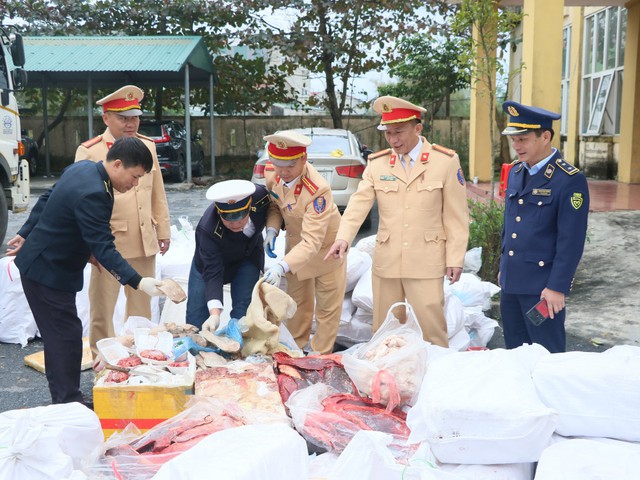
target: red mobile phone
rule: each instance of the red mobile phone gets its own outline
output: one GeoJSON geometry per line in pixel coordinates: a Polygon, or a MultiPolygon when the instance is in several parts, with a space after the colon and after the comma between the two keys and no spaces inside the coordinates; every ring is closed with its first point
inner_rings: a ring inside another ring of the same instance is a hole
{"type": "Polygon", "coordinates": [[[538,303],[531,308],[526,314],[527,316],[535,326],[538,326],[550,317],[549,316],[548,306],[546,300],[547,299],[541,299],[538,303]]]}

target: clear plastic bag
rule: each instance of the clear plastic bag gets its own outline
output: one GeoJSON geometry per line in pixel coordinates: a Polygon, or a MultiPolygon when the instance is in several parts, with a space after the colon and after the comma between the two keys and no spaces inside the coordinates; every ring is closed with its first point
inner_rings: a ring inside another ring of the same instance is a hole
{"type": "Polygon", "coordinates": [[[412,405],[416,398],[426,371],[426,350],[422,332],[412,307],[407,303],[396,303],[389,309],[386,319],[370,341],[343,355],[343,365],[361,395],[370,397],[373,401],[387,406],[387,411],[391,411],[397,406],[412,405]],[[394,309],[401,306],[406,306],[407,321],[403,324],[393,314],[394,309]]]}

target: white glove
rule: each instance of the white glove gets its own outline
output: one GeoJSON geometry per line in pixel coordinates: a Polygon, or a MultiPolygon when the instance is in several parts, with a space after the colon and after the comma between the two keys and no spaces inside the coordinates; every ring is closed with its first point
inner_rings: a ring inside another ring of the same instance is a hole
{"type": "Polygon", "coordinates": [[[265,239],[263,245],[267,255],[271,258],[277,258],[277,254],[274,252],[275,248],[275,240],[278,234],[273,230],[267,230],[265,239]]]}
{"type": "Polygon", "coordinates": [[[275,286],[279,286],[281,278],[284,274],[284,269],[281,264],[277,264],[268,270],[265,273],[264,281],[270,284],[275,286]]]}
{"type": "Polygon", "coordinates": [[[216,331],[220,323],[220,315],[218,314],[211,314],[208,318],[203,324],[201,330],[207,330],[213,333],[216,331]]]}
{"type": "Polygon", "coordinates": [[[161,281],[151,277],[143,277],[138,286],[138,289],[142,291],[151,297],[156,296],[160,296],[164,294],[156,286],[161,285],[161,281]]]}

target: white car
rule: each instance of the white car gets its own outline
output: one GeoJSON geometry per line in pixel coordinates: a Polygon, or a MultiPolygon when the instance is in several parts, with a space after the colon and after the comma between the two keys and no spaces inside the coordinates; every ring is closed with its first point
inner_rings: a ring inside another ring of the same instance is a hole
{"type": "MultiPolygon", "coordinates": [[[[307,159],[327,181],[331,188],[334,202],[342,214],[351,195],[356,191],[366,165],[366,158],[371,151],[361,144],[352,132],[342,129],[316,128],[305,128],[293,130],[311,138],[312,142],[307,149],[307,159]]],[[[266,147],[260,153],[253,171],[252,182],[265,185],[264,169],[268,161],[268,153],[266,147]]]]}

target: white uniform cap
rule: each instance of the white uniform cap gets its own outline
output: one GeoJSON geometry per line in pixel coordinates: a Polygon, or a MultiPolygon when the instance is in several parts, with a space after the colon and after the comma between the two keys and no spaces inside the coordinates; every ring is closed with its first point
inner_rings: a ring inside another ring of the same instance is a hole
{"type": "Polygon", "coordinates": [[[98,105],[102,105],[104,114],[105,113],[110,111],[123,116],[139,116],[143,113],[141,109],[140,102],[143,99],[144,95],[143,91],[138,87],[133,85],[127,85],[95,102],[98,105]]]}
{"type": "Polygon", "coordinates": [[[265,141],[269,142],[267,148],[271,163],[277,166],[285,167],[290,165],[306,153],[306,147],[310,145],[312,141],[309,137],[297,132],[289,130],[285,130],[263,137],[265,141]]]}
{"type": "Polygon", "coordinates": [[[387,130],[387,125],[407,122],[416,119],[421,121],[421,114],[426,112],[425,108],[413,104],[405,100],[391,96],[381,96],[376,99],[373,104],[373,109],[382,116],[378,130],[387,130]]]}

